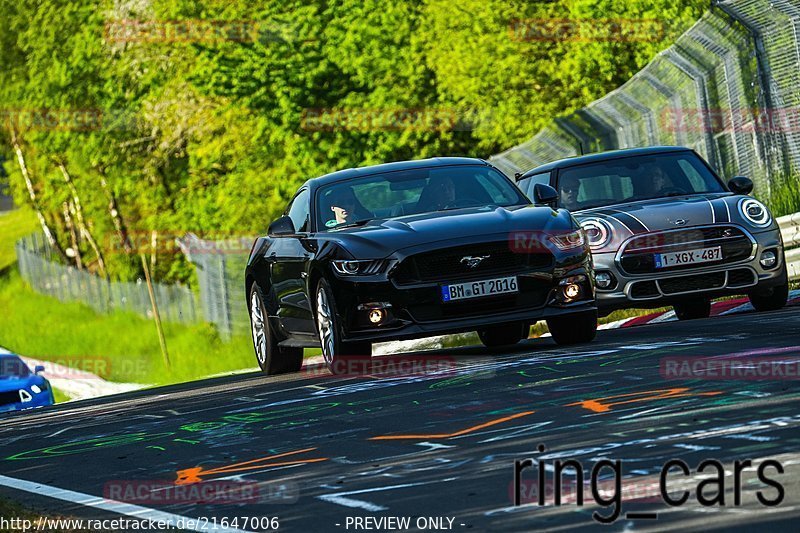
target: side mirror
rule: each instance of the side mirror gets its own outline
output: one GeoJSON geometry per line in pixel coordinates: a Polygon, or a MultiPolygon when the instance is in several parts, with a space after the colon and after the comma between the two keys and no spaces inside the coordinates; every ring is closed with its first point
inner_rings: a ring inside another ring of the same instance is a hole
{"type": "Polygon", "coordinates": [[[268,236],[279,236],[294,235],[296,232],[292,220],[289,216],[282,216],[271,223],[268,229],[268,236]]]}
{"type": "Polygon", "coordinates": [[[746,177],[742,176],[737,176],[728,181],[728,186],[730,191],[736,194],[746,195],[751,193],[754,187],[753,181],[746,177]]]}
{"type": "Polygon", "coordinates": [[[547,205],[554,208],[559,197],[558,192],[552,187],[548,185],[540,183],[534,184],[533,195],[534,204],[539,205],[547,205]]]}
{"type": "Polygon", "coordinates": [[[34,373],[37,375],[45,371],[45,367],[42,365],[36,365],[35,368],[34,373]]]}

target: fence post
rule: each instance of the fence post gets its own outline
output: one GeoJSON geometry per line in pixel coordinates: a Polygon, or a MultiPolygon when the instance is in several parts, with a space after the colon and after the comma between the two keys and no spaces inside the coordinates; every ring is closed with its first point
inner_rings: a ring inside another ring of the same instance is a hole
{"type": "Polygon", "coordinates": [[[160,317],[149,269],[145,255],[142,253],[140,255],[148,289],[155,322],[158,334],[161,351],[166,365],[169,370],[171,367],[166,342],[160,317]]]}

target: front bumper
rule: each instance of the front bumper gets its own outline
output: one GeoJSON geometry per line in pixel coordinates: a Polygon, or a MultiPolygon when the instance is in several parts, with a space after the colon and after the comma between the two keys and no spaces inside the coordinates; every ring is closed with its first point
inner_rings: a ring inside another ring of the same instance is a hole
{"type": "Polygon", "coordinates": [[[353,342],[380,342],[411,339],[426,336],[459,333],[514,322],[534,323],[551,317],[597,311],[594,296],[593,273],[589,255],[581,254],[573,257],[574,262],[562,261],[548,271],[536,270],[512,274],[518,277],[519,293],[481,297],[454,302],[442,302],[441,285],[506,277],[505,273],[482,277],[478,274],[466,279],[459,277],[451,280],[400,285],[390,277],[370,280],[338,279],[332,284],[338,312],[342,320],[344,341],[353,342]],[[559,281],[576,276],[583,276],[581,296],[573,301],[564,301],[560,291],[559,281]],[[387,320],[376,326],[367,321],[368,310],[378,304],[388,312],[387,320]]]}
{"type": "Polygon", "coordinates": [[[630,308],[656,308],[700,297],[711,298],[732,295],[746,294],[754,290],[780,285],[787,281],[782,239],[779,230],[769,230],[757,233],[748,233],[753,241],[753,252],[749,258],[736,262],[654,273],[632,275],[621,269],[618,251],[594,254],[595,272],[610,272],[616,281],[610,290],[597,289],[597,305],[602,315],[617,309],[630,308]],[[775,250],[777,258],[776,264],[768,269],[760,264],[761,254],[767,250],[775,250]]]}

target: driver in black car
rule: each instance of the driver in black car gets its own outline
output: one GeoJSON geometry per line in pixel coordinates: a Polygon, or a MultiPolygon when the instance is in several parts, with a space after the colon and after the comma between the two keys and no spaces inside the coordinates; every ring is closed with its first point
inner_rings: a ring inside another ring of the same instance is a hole
{"type": "Polygon", "coordinates": [[[334,215],[334,219],[326,222],[326,227],[335,227],[340,225],[349,224],[372,218],[371,214],[368,211],[360,202],[355,195],[354,191],[349,187],[343,187],[330,194],[330,208],[334,215]]]}

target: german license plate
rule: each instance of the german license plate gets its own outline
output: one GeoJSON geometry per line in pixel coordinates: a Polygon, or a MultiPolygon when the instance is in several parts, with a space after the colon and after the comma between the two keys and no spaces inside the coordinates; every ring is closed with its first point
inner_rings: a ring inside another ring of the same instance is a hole
{"type": "Polygon", "coordinates": [[[664,268],[676,266],[703,263],[717,261],[723,259],[722,254],[721,247],[707,248],[659,254],[655,254],[655,268],[664,268]]]}
{"type": "Polygon", "coordinates": [[[517,276],[512,276],[473,282],[447,285],[441,285],[442,302],[447,302],[501,294],[514,293],[519,292],[517,276]]]}

